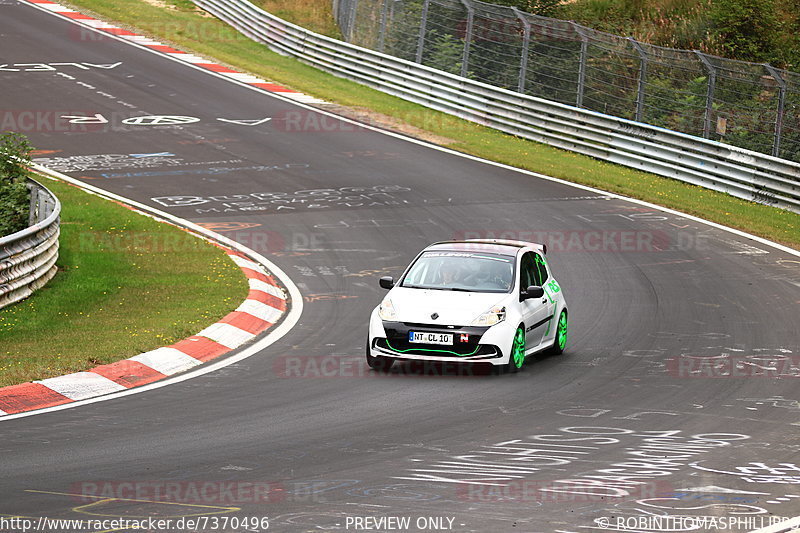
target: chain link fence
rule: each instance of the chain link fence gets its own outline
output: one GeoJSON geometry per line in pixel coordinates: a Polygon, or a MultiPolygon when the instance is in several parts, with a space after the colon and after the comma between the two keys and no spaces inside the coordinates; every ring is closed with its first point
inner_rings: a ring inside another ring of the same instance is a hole
{"type": "Polygon", "coordinates": [[[591,29],[572,22],[543,17],[475,0],[333,0],[335,16],[347,41],[351,43],[485,83],[553,101],[673,130],[800,162],[800,74],[761,64],[730,60],[693,51],[664,48],[591,29]]]}

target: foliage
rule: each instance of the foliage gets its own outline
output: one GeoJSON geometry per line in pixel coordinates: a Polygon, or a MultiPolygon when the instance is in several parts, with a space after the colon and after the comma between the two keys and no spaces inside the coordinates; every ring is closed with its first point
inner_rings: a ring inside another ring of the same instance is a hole
{"type": "Polygon", "coordinates": [[[554,16],[556,13],[560,4],[562,3],[561,0],[496,0],[490,3],[514,7],[522,11],[543,16],[554,16]]]}
{"type": "Polygon", "coordinates": [[[778,36],[779,25],[774,0],[714,0],[709,14],[712,24],[712,34],[716,39],[720,48],[724,51],[726,56],[754,62],[772,61],[778,58],[775,52],[778,36]]]}
{"type": "Polygon", "coordinates": [[[792,0],[575,0],[561,3],[550,16],[574,21],[594,29],[631,37],[653,45],[691,50],[698,50],[732,59],[760,62],[769,62],[781,68],[792,70],[800,66],[800,41],[796,38],[800,27],[800,2],[792,0]]]}
{"type": "Polygon", "coordinates": [[[464,44],[464,41],[450,34],[439,36],[432,32],[434,40],[432,48],[425,59],[424,64],[430,67],[455,74],[461,73],[464,44]]]}
{"type": "Polygon", "coordinates": [[[28,225],[29,207],[29,193],[25,183],[28,175],[27,166],[30,162],[30,153],[32,148],[25,137],[19,134],[8,132],[0,136],[0,236],[8,235],[24,229],[28,225]]]}
{"type": "Polygon", "coordinates": [[[422,2],[417,0],[412,0],[408,2],[399,3],[395,6],[392,19],[391,30],[386,37],[386,53],[407,60],[415,60],[418,46],[418,38],[422,15],[422,2]]]}

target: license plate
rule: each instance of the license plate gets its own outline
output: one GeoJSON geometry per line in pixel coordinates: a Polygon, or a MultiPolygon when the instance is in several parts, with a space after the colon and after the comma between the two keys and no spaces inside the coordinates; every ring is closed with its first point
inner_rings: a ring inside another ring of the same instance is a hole
{"type": "Polygon", "coordinates": [[[443,345],[453,345],[453,334],[422,332],[417,332],[409,331],[409,342],[412,343],[436,344],[443,345]]]}

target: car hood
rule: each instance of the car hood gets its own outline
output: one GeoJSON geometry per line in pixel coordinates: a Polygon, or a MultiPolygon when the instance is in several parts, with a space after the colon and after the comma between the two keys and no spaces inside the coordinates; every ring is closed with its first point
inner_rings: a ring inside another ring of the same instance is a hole
{"type": "Polygon", "coordinates": [[[471,324],[479,315],[487,311],[492,307],[504,301],[509,297],[509,293],[483,293],[396,287],[388,295],[394,306],[399,322],[408,322],[426,324],[466,326],[471,324]],[[435,319],[430,318],[433,313],[438,313],[439,317],[435,319]]]}

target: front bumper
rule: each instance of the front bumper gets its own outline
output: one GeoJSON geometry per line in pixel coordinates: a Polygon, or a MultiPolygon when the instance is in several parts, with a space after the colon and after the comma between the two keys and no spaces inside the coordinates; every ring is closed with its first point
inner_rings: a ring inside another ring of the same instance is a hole
{"type": "Polygon", "coordinates": [[[496,344],[490,342],[495,335],[487,334],[494,327],[450,326],[396,322],[385,322],[373,316],[370,329],[370,347],[372,355],[401,359],[452,362],[483,362],[497,365],[504,364],[502,349],[496,344]],[[410,331],[429,333],[445,333],[454,335],[454,344],[448,345],[409,343],[409,335],[410,331]]]}

